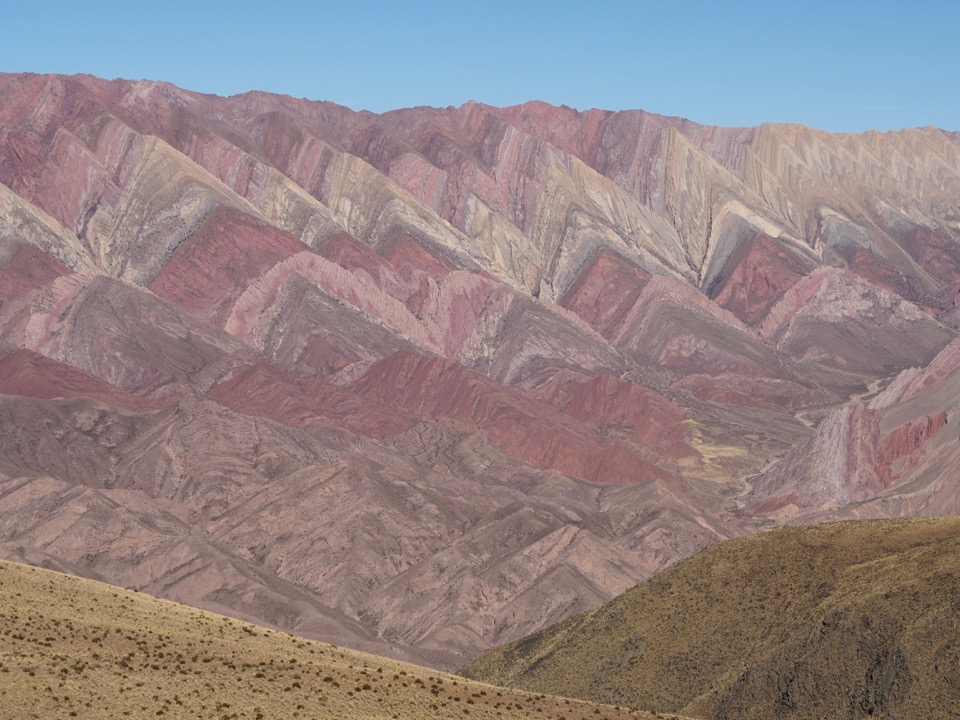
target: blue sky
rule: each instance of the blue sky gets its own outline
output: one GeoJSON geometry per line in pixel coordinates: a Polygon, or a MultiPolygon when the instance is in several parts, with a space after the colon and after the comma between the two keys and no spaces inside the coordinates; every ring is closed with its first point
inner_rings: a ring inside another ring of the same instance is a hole
{"type": "Polygon", "coordinates": [[[960,131],[960,1],[819,1],[641,2],[590,0],[575,3],[530,1],[316,2],[257,2],[72,3],[16,0],[3,9],[5,34],[0,46],[0,70],[94,74],[100,76],[167,80],[187,89],[224,95],[258,89],[335,102],[378,112],[399,107],[458,105],[471,99],[502,106],[537,99],[578,108],[642,109],[719,125],[751,125],[763,122],[797,122],[838,132],[934,125],[960,131]]]}

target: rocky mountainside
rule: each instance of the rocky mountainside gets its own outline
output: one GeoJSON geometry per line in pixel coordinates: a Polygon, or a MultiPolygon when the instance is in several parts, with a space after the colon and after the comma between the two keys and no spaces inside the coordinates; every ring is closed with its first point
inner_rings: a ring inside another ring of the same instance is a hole
{"type": "Polygon", "coordinates": [[[960,634],[956,626],[960,592],[956,570],[960,557],[960,518],[949,518],[844,522],[768,532],[718,543],[631,589],[610,603],[501,648],[471,663],[462,671],[468,676],[538,692],[562,691],[575,697],[711,719],[860,717],[951,718],[960,714],[960,634]]]}
{"type": "Polygon", "coordinates": [[[787,520],[960,512],[949,476],[958,434],[952,390],[960,297],[960,140],[935,129],[839,136],[798,127],[716,128],[640,112],[577,111],[534,103],[503,109],[479,105],[373,114],[260,92],[219,99],[156,82],[0,74],[0,553],[331,641],[446,667],[604,601],[710,542],[787,520]]]}

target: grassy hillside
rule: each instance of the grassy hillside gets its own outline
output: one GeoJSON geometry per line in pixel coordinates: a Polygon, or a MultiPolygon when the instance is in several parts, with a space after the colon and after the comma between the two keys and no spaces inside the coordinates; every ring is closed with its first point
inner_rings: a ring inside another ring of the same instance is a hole
{"type": "Polygon", "coordinates": [[[462,669],[465,676],[540,692],[560,692],[581,698],[708,718],[960,718],[960,522],[958,517],[920,520],[850,522],[775,531],[715,544],[629,591],[608,604],[489,653],[462,669]]]}
{"type": "Polygon", "coordinates": [[[0,717],[13,719],[30,718],[218,718],[276,719],[303,718],[552,718],[583,719],[647,717],[643,714],[566,699],[501,689],[439,672],[299,638],[100,583],[17,564],[0,561],[0,717]]]}

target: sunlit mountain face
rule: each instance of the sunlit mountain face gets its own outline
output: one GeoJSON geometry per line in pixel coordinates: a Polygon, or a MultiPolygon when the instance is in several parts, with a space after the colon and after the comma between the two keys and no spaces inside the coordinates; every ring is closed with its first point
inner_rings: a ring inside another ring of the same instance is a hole
{"type": "Polygon", "coordinates": [[[110,582],[313,637],[446,668],[606,600],[709,543],[784,522],[960,513],[956,408],[960,399],[960,141],[935,129],[839,136],[795,126],[716,128],[641,112],[576,111],[534,103],[503,109],[472,103],[456,108],[402,110],[381,115],[257,92],[223,99],[157,83],[39,75],[0,76],[0,555],[110,582]]]}

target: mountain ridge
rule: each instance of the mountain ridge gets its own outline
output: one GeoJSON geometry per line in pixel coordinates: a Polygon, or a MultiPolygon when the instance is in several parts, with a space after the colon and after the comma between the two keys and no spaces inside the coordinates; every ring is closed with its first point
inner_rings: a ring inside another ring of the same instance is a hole
{"type": "Polygon", "coordinates": [[[607,599],[708,543],[786,521],[960,511],[960,500],[943,485],[956,428],[952,408],[932,396],[867,413],[854,407],[899,374],[943,366],[958,333],[960,144],[934,130],[839,136],[787,125],[723,130],[641,112],[581,113],[547,105],[407,110],[378,115],[263,93],[222,98],[143,81],[101,81],[92,77],[0,75],[0,363],[17,373],[0,388],[0,410],[10,431],[0,444],[0,543],[7,557],[41,561],[346,644],[331,617],[350,617],[350,641],[447,666],[607,599]],[[830,456],[836,482],[860,489],[831,495],[809,479],[811,454],[840,433],[862,461],[830,456]],[[877,449],[898,426],[896,459],[877,449]],[[407,609],[419,597],[430,598],[418,614],[407,609]]]}

